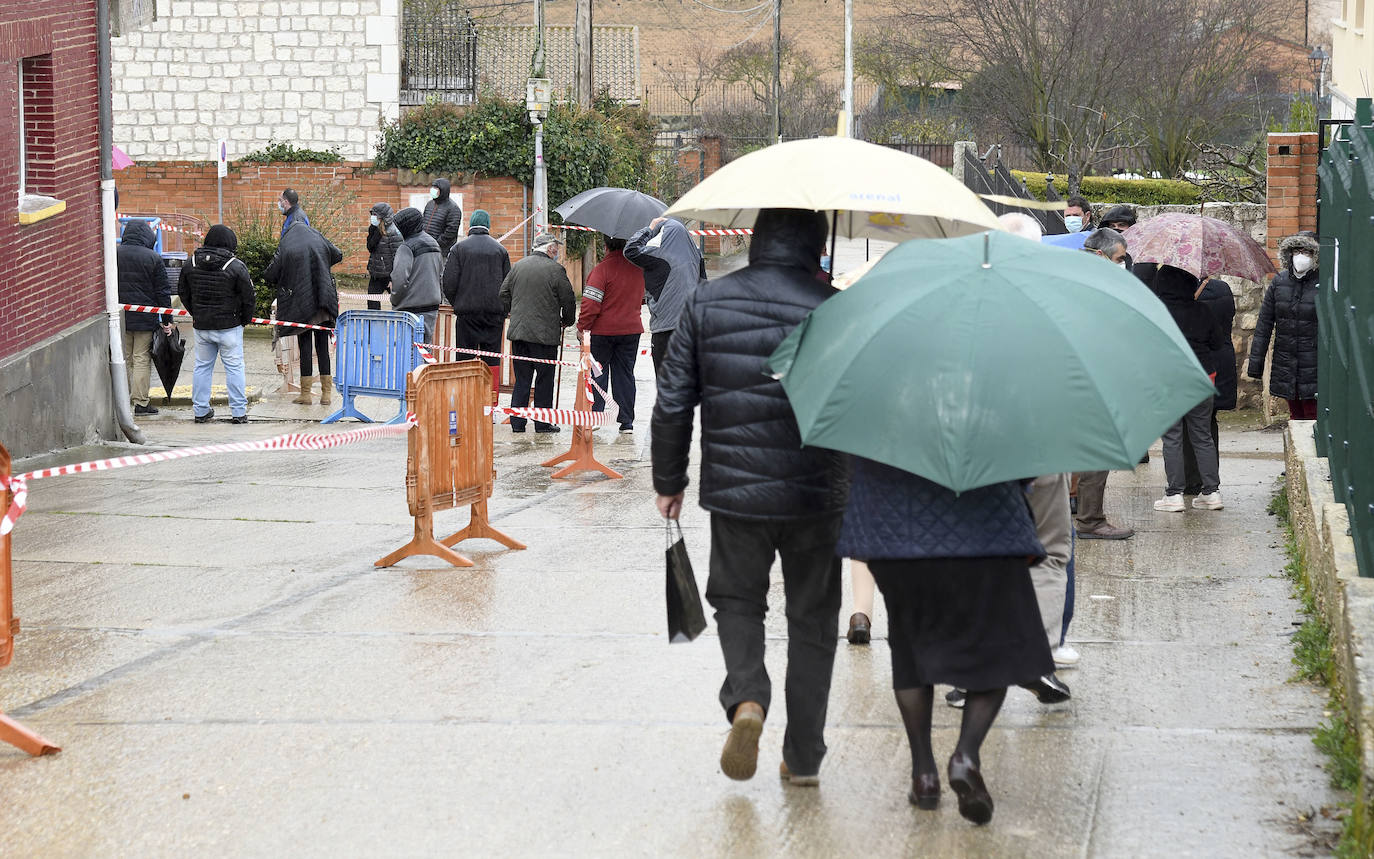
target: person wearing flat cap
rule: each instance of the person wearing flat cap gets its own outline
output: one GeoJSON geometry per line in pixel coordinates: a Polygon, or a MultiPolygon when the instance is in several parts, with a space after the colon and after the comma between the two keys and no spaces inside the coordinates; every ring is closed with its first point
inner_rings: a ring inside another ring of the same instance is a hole
{"type": "MultiPolygon", "coordinates": [[[[509,317],[507,336],[510,342],[514,380],[511,402],[513,408],[529,407],[531,386],[534,394],[534,408],[552,408],[555,377],[555,365],[546,362],[556,359],[563,329],[574,324],[576,317],[576,298],[565,270],[558,260],[562,242],[553,234],[541,233],[534,239],[531,253],[514,264],[502,283],[499,295],[504,311],[509,317]],[[521,356],[542,360],[538,361],[520,360],[521,356]]],[[[539,433],[560,432],[558,425],[535,421],[535,431],[539,433]]],[[[526,428],[526,419],[511,416],[510,425],[513,432],[522,434],[526,428]]]]}

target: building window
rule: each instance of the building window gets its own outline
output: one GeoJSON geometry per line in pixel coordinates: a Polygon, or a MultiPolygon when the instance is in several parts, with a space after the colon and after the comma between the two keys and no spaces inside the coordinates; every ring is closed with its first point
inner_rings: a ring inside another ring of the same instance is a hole
{"type": "Polygon", "coordinates": [[[20,136],[20,195],[46,195],[54,193],[56,186],[56,137],[52,55],[24,58],[20,63],[19,108],[21,132],[20,136]]]}

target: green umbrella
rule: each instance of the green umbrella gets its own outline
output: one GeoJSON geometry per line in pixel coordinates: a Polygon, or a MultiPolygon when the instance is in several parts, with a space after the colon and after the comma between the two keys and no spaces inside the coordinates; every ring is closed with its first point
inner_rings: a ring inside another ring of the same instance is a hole
{"type": "Polygon", "coordinates": [[[906,470],[958,491],[1009,480],[1059,472],[1132,468],[1158,435],[1213,392],[1213,386],[1162,303],[1137,278],[1096,255],[1039,244],[1004,232],[952,239],[910,241],[895,248],[853,286],[823,303],[779,345],[768,364],[780,377],[797,418],[804,443],[856,454],[906,470]]]}

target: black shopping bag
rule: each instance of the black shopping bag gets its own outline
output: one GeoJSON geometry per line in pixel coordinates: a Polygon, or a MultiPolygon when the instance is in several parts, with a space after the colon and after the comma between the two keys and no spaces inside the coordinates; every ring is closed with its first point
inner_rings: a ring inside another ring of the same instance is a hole
{"type": "Polygon", "coordinates": [[[679,523],[675,520],[667,520],[666,579],[666,597],[668,628],[671,643],[683,643],[692,641],[706,629],[706,623],[702,603],[679,523]]]}

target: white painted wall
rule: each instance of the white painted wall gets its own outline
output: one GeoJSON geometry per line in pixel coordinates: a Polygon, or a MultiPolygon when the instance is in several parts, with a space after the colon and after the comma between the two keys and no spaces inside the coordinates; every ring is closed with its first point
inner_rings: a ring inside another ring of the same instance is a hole
{"type": "Polygon", "coordinates": [[[399,0],[157,0],[157,20],[147,27],[112,40],[114,139],[135,160],[208,160],[216,138],[231,140],[231,159],[265,146],[272,139],[315,150],[337,147],[347,160],[370,159],[380,119],[399,116],[399,0]]]}

